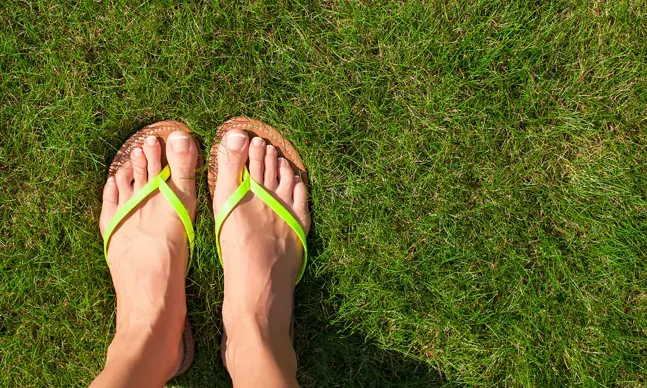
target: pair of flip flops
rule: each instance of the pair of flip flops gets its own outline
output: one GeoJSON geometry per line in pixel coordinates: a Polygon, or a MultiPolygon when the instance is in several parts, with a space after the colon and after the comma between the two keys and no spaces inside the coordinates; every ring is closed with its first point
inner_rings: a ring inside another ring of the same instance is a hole
{"type": "MultiPolygon", "coordinates": [[[[174,121],[161,121],[145,127],[137,132],[128,139],[117,153],[109,167],[108,176],[113,176],[123,164],[130,160],[131,151],[143,145],[146,138],[155,135],[161,143],[163,170],[132,196],[117,212],[107,226],[104,235],[104,253],[107,261],[107,255],[110,238],[119,226],[141,202],[157,191],[164,196],[178,215],[185,228],[190,250],[188,269],[193,255],[194,241],[193,221],[189,213],[175,193],[166,182],[172,176],[164,153],[166,140],[170,134],[176,131],[184,131],[192,136],[192,132],[187,125],[174,121]]],[[[292,144],[280,133],[270,126],[259,121],[245,117],[237,117],[226,122],[220,127],[210,151],[209,158],[208,185],[212,199],[217,185],[218,164],[217,159],[218,145],[230,129],[239,129],[244,131],[252,138],[258,136],[274,146],[284,158],[290,162],[292,168],[301,178],[302,182],[307,182],[307,173],[302,160],[292,144]]],[[[228,216],[250,191],[261,200],[292,228],[304,246],[304,255],[301,268],[297,279],[297,284],[303,275],[307,260],[306,234],[294,216],[270,193],[259,183],[253,179],[245,166],[241,179],[241,183],[221,208],[216,216],[215,228],[216,240],[220,262],[223,264],[219,239],[221,229],[228,216]]],[[[192,363],[195,349],[191,328],[187,317],[185,323],[180,348],[182,352],[177,368],[172,377],[176,377],[186,372],[192,363]]]]}

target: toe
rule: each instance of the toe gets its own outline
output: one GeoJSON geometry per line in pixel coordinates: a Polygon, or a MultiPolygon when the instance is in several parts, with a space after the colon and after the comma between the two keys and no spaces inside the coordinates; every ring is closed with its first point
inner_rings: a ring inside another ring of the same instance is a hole
{"type": "Polygon", "coordinates": [[[259,137],[254,137],[251,142],[251,145],[249,151],[249,169],[251,177],[257,182],[264,182],[264,170],[265,148],[265,140],[259,137]]]}
{"type": "Polygon", "coordinates": [[[142,188],[147,182],[147,160],[142,148],[136,147],[131,153],[131,161],[133,166],[134,184],[134,190],[136,191],[142,188]]]}
{"type": "Polygon", "coordinates": [[[276,191],[277,193],[285,202],[290,203],[292,200],[292,196],[294,184],[294,172],[290,166],[289,162],[284,158],[278,158],[279,170],[279,185],[276,191]]]}
{"type": "Polygon", "coordinates": [[[115,175],[115,178],[118,189],[119,195],[118,193],[119,206],[123,206],[124,203],[129,200],[133,193],[133,174],[134,174],[131,162],[129,161],[122,165],[119,169],[115,175]]]}
{"type": "Polygon", "coordinates": [[[156,136],[150,136],[146,138],[143,146],[143,150],[147,161],[147,174],[151,179],[156,176],[160,173],[162,168],[161,163],[161,146],[156,136]]]}
{"type": "Polygon", "coordinates": [[[217,156],[218,166],[218,170],[216,190],[214,196],[216,203],[216,209],[219,203],[223,203],[239,185],[241,174],[248,158],[248,153],[249,139],[244,131],[237,129],[232,129],[227,132],[218,146],[217,156]]]}
{"type": "Polygon", "coordinates": [[[166,155],[171,171],[171,181],[175,186],[179,190],[186,196],[193,198],[195,195],[195,171],[198,157],[197,146],[191,136],[187,133],[183,131],[175,131],[168,136],[166,148],[166,155]]]}
{"type": "Polygon", "coordinates": [[[299,176],[295,176],[294,180],[293,199],[293,206],[294,212],[300,222],[303,229],[306,234],[308,233],[310,225],[310,217],[308,209],[308,204],[307,191],[305,183],[300,180],[299,176]]]}
{"type": "Polygon", "coordinates": [[[275,148],[271,145],[267,145],[266,150],[265,156],[264,171],[264,186],[268,189],[274,191],[278,186],[278,178],[277,167],[278,159],[277,161],[278,154],[275,148]]]}
{"type": "Polygon", "coordinates": [[[119,194],[117,185],[114,177],[109,177],[104,187],[103,194],[102,207],[99,224],[102,236],[108,224],[113,217],[117,210],[118,206],[118,198],[119,194]]]}

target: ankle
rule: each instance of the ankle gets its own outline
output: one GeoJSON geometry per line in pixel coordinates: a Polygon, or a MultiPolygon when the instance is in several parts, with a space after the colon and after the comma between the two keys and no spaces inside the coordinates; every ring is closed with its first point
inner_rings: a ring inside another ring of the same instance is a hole
{"type": "Polygon", "coordinates": [[[178,364],[180,355],[181,327],[179,330],[168,325],[164,327],[157,325],[150,325],[135,321],[127,326],[122,324],[117,330],[114,338],[109,347],[106,362],[106,367],[123,368],[128,368],[135,373],[150,376],[151,380],[165,382],[174,372],[178,364]]]}
{"type": "Polygon", "coordinates": [[[231,316],[223,317],[225,327],[226,337],[222,350],[225,363],[235,385],[239,383],[246,386],[245,381],[265,381],[265,385],[270,381],[295,381],[297,365],[296,357],[289,331],[289,322],[285,324],[271,323],[262,316],[257,316],[242,314],[235,317],[231,316]]]}

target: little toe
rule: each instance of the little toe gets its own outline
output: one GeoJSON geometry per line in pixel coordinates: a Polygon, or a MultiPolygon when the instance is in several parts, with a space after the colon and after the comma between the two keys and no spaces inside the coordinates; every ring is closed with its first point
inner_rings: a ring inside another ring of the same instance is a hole
{"type": "Polygon", "coordinates": [[[99,224],[100,229],[102,236],[106,228],[110,221],[114,216],[117,210],[118,206],[119,197],[118,188],[114,177],[109,177],[104,187],[102,199],[102,206],[99,224]]]}
{"type": "Polygon", "coordinates": [[[306,234],[308,233],[310,225],[310,215],[308,209],[308,200],[307,189],[305,183],[301,180],[299,176],[295,176],[295,182],[293,192],[293,209],[295,214],[300,222],[303,229],[306,234]]]}

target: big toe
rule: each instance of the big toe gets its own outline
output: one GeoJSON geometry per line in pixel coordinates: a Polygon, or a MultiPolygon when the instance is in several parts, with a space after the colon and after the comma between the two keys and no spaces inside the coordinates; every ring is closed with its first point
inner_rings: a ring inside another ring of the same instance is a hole
{"type": "Polygon", "coordinates": [[[197,146],[191,135],[186,132],[178,130],[170,134],[167,139],[166,151],[166,155],[171,171],[171,183],[182,193],[184,202],[195,197],[195,179],[196,173],[195,171],[198,158],[198,151],[197,146]]]}
{"type": "Polygon", "coordinates": [[[244,131],[237,129],[232,129],[227,132],[218,146],[217,153],[218,170],[216,190],[214,196],[217,205],[228,198],[240,183],[240,177],[248,158],[249,139],[247,135],[244,131]]]}

